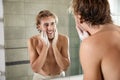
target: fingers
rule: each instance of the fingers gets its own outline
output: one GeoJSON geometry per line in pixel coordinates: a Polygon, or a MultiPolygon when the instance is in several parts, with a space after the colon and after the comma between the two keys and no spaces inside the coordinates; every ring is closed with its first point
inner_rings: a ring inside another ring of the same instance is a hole
{"type": "Polygon", "coordinates": [[[79,27],[76,27],[76,29],[78,33],[80,39],[82,40],[88,37],[89,36],[88,32],[83,30],[79,27]]]}
{"type": "Polygon", "coordinates": [[[58,37],[58,32],[56,28],[55,36],[56,40],[58,37]]]}
{"type": "Polygon", "coordinates": [[[49,42],[46,32],[41,31],[43,32],[41,32],[41,37],[43,41],[43,43],[44,41],[46,45],[49,46],[49,42]]]}
{"type": "Polygon", "coordinates": [[[48,45],[50,45],[48,38],[46,31],[44,34],[46,45],[50,46],[48,45]]]}
{"type": "Polygon", "coordinates": [[[76,26],[76,31],[77,29],[78,34],[82,34],[83,32],[80,28],[76,26]]]}
{"type": "Polygon", "coordinates": [[[55,35],[55,36],[52,42],[52,45],[56,45],[57,44],[58,36],[58,32],[56,28],[55,35]]]}

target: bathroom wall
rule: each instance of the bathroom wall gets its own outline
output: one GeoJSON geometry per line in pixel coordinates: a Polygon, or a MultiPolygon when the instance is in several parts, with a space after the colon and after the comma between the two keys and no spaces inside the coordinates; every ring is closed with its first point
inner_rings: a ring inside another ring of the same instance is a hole
{"type": "Polygon", "coordinates": [[[81,40],[79,38],[75,27],[75,23],[74,18],[72,14],[69,14],[69,34],[70,42],[70,46],[71,60],[71,68],[72,66],[71,71],[72,71],[71,75],[75,75],[82,74],[82,69],[80,63],[79,59],[80,61],[79,56],[79,46],[81,42],[81,40]]]}
{"type": "Polygon", "coordinates": [[[60,33],[69,36],[70,44],[70,50],[71,64],[67,72],[66,71],[66,76],[77,75],[81,73],[81,68],[79,62],[78,52],[79,46],[79,39],[76,37],[78,36],[75,30],[74,20],[72,16],[68,14],[68,9],[70,1],[68,0],[5,0],[3,1],[4,7],[4,22],[5,44],[5,51],[6,69],[6,80],[32,80],[32,77],[33,73],[29,64],[29,55],[27,49],[27,40],[32,36],[38,33],[35,27],[36,27],[35,22],[35,18],[39,11],[44,9],[48,9],[53,12],[58,16],[59,21],[57,26],[59,34],[60,33]]]}
{"type": "Polygon", "coordinates": [[[109,0],[110,4],[111,12],[112,18],[115,24],[120,25],[120,15],[119,11],[120,13],[120,7],[119,9],[120,4],[119,6],[120,0],[116,0],[112,1],[114,0],[109,0]]]}
{"type": "Polygon", "coordinates": [[[4,28],[3,25],[4,27],[3,22],[3,4],[2,0],[0,0],[0,80],[5,80],[5,56],[4,43],[4,28]]]}
{"type": "Polygon", "coordinates": [[[27,18],[25,12],[24,13],[25,8],[24,7],[25,5],[24,0],[5,0],[3,1],[4,7],[4,23],[5,39],[5,52],[6,68],[6,80],[31,80],[28,78],[31,78],[32,72],[30,68],[28,56],[26,44],[27,36],[26,37],[27,33],[28,35],[27,30],[31,27],[27,26],[27,23],[30,19],[27,18]]]}

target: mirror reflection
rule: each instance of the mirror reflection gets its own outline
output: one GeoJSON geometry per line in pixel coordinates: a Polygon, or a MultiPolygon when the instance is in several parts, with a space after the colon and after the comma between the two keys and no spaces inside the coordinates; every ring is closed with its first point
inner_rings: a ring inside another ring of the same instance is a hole
{"type": "Polygon", "coordinates": [[[70,64],[69,48],[68,38],[64,35],[59,34],[57,30],[57,26],[58,20],[57,16],[55,14],[48,10],[43,10],[39,12],[36,18],[36,25],[38,30],[40,34],[32,36],[28,41],[28,49],[30,56],[30,61],[31,67],[34,72],[33,80],[40,80],[56,78],[61,77],[65,77],[65,72],[68,68],[70,64]]]}
{"type": "MultiPolygon", "coordinates": [[[[32,80],[33,78],[34,73],[31,67],[30,62],[30,56],[28,51],[28,47],[27,43],[28,39],[35,35],[40,34],[36,28],[36,16],[39,12],[39,11],[47,9],[56,14],[58,18],[57,29],[59,34],[65,35],[69,37],[69,47],[68,45],[69,51],[70,62],[69,66],[65,72],[65,76],[70,76],[82,74],[82,71],[81,66],[79,60],[79,48],[80,40],[78,39],[78,35],[75,28],[75,23],[72,15],[68,13],[68,10],[70,2],[69,0],[34,0],[3,0],[4,14],[4,24],[5,42],[5,48],[6,74],[6,79],[9,80],[25,80],[32,80]]],[[[55,66],[54,69],[56,68],[55,66]]]]}
{"type": "MultiPolygon", "coordinates": [[[[3,0],[4,16],[4,25],[5,43],[5,51],[6,73],[6,80],[32,80],[33,78],[34,73],[32,69],[30,64],[30,60],[29,55],[27,42],[29,38],[37,34],[40,34],[36,28],[36,16],[39,12],[40,11],[45,9],[50,10],[50,11],[55,13],[58,17],[58,22],[57,27],[58,33],[65,35],[67,35],[69,38],[69,48],[70,64],[66,72],[65,70],[65,75],[66,77],[71,76],[82,74],[82,69],[79,60],[79,46],[80,42],[77,32],[75,28],[75,23],[72,15],[67,12],[70,2],[69,0],[3,0]]],[[[114,0],[116,1],[110,0],[108,1],[110,1],[112,16],[114,23],[120,25],[119,9],[118,5],[119,1],[120,0],[114,0]]],[[[0,18],[0,22],[3,22],[2,18],[1,20],[0,18]]],[[[0,46],[2,49],[3,47],[4,46],[0,46]]]]}

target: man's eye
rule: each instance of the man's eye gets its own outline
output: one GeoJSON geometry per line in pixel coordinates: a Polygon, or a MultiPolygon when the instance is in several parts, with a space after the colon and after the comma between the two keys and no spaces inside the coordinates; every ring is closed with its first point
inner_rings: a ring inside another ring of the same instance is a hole
{"type": "Polygon", "coordinates": [[[51,25],[54,25],[56,23],[52,22],[51,25]]]}

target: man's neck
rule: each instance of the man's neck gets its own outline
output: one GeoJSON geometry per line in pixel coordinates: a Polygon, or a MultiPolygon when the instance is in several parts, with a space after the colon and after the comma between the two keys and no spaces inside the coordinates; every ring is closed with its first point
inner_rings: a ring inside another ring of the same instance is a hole
{"type": "Polygon", "coordinates": [[[98,32],[107,28],[109,28],[113,25],[111,24],[107,24],[103,25],[93,26],[86,26],[85,28],[90,34],[91,35],[96,34],[98,32]]]}
{"type": "Polygon", "coordinates": [[[49,39],[48,37],[49,42],[52,43],[53,39],[49,39]]]}

